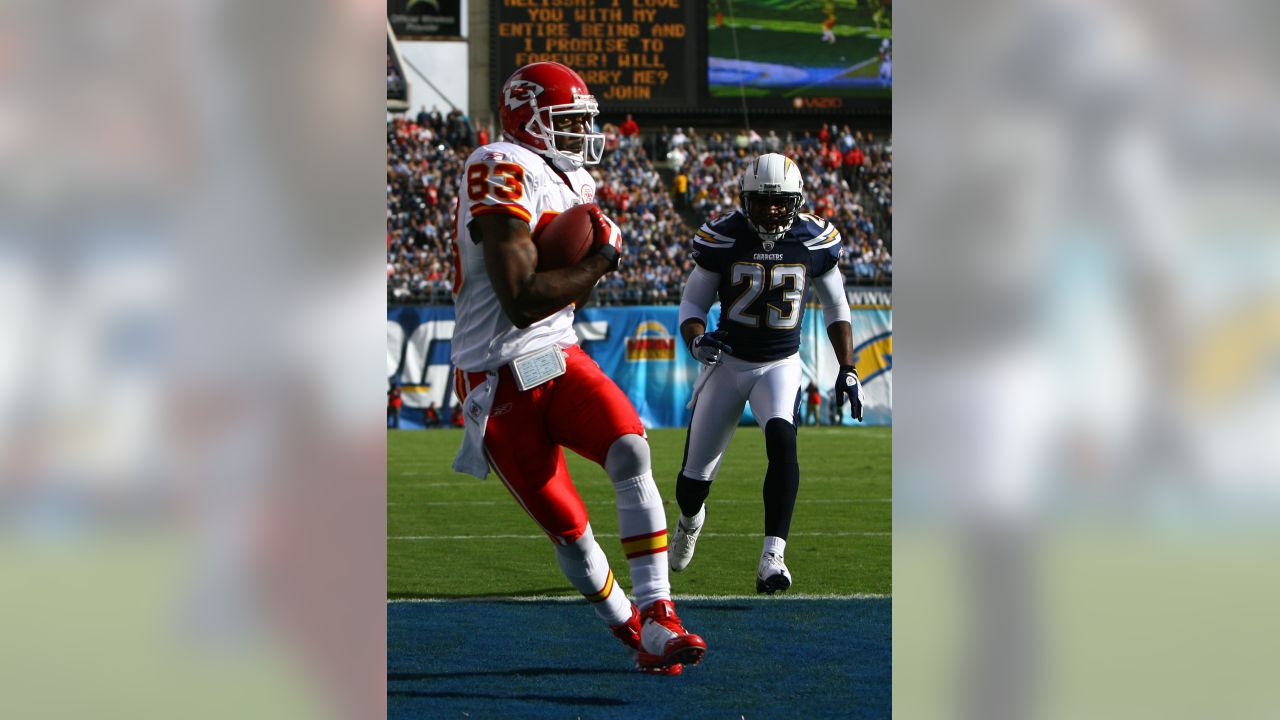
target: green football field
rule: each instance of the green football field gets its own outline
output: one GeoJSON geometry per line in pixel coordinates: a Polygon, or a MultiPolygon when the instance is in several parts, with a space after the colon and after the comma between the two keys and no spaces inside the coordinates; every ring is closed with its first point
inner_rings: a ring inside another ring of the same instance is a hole
{"type": "MultiPolygon", "coordinates": [[[[485,481],[453,472],[449,466],[461,440],[460,430],[390,431],[388,435],[388,595],[391,599],[575,595],[558,570],[551,544],[492,473],[485,481]]],[[[884,427],[802,428],[799,434],[800,489],[785,557],[795,579],[791,592],[806,594],[889,594],[891,590],[891,428],[884,427]]],[[[739,428],[707,501],[708,519],[690,568],[671,577],[675,595],[754,595],[754,578],[762,541],[763,511],[761,492],[766,460],[762,433],[753,425],[739,428]]],[[[630,587],[628,567],[619,546],[612,488],[602,469],[566,450],[570,470],[588,509],[594,531],[623,587],[630,587]]],[[[683,452],[684,428],[650,430],[654,471],[666,508],[670,528],[678,516],[674,487],[683,452]]]]}

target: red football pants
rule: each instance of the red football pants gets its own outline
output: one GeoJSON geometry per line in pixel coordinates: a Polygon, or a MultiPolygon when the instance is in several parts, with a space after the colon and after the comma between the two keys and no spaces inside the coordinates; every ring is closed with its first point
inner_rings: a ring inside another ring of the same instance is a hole
{"type": "MultiPolygon", "coordinates": [[[[645,435],[644,427],[628,398],[579,346],[566,348],[566,373],[535,388],[520,393],[508,366],[499,371],[498,386],[486,428],[484,446],[490,466],[532,518],[557,543],[573,542],[584,533],[588,519],[586,509],[568,473],[562,447],[568,448],[603,467],[609,449],[618,438],[628,434],[645,435]]],[[[461,400],[469,389],[484,381],[485,374],[457,372],[455,388],[461,400]]]]}

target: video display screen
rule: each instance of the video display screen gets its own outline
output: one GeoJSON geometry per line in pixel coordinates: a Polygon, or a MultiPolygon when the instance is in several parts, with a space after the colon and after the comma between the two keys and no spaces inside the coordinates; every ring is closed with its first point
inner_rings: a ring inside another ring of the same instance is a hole
{"type": "Polygon", "coordinates": [[[710,0],[707,21],[707,90],[712,99],[788,99],[799,109],[807,98],[890,98],[892,86],[892,33],[890,0],[710,0]]]}

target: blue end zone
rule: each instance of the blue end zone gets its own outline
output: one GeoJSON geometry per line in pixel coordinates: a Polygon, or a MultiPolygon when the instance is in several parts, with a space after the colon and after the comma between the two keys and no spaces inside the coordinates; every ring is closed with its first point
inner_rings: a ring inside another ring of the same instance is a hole
{"type": "Polygon", "coordinates": [[[688,718],[887,718],[891,716],[891,599],[773,599],[677,600],[683,622],[706,639],[710,649],[703,663],[676,677],[645,676],[634,670],[628,653],[608,632],[585,602],[456,601],[435,603],[392,602],[388,606],[388,717],[557,720],[688,718]]]}

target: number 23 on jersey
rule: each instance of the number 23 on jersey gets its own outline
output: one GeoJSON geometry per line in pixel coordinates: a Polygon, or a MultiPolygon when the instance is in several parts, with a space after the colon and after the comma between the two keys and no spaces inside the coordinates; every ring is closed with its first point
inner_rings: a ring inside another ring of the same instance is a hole
{"type": "Polygon", "coordinates": [[[763,309],[766,328],[790,330],[797,327],[802,317],[800,308],[804,293],[806,271],[805,266],[797,264],[774,265],[769,270],[757,263],[738,262],[733,265],[731,271],[731,283],[735,286],[747,284],[732,304],[728,314],[731,319],[745,326],[755,328],[760,326],[759,312],[763,309]],[[764,308],[757,307],[757,300],[765,296],[764,308]],[[775,305],[773,301],[781,301],[780,305],[775,305]]]}

